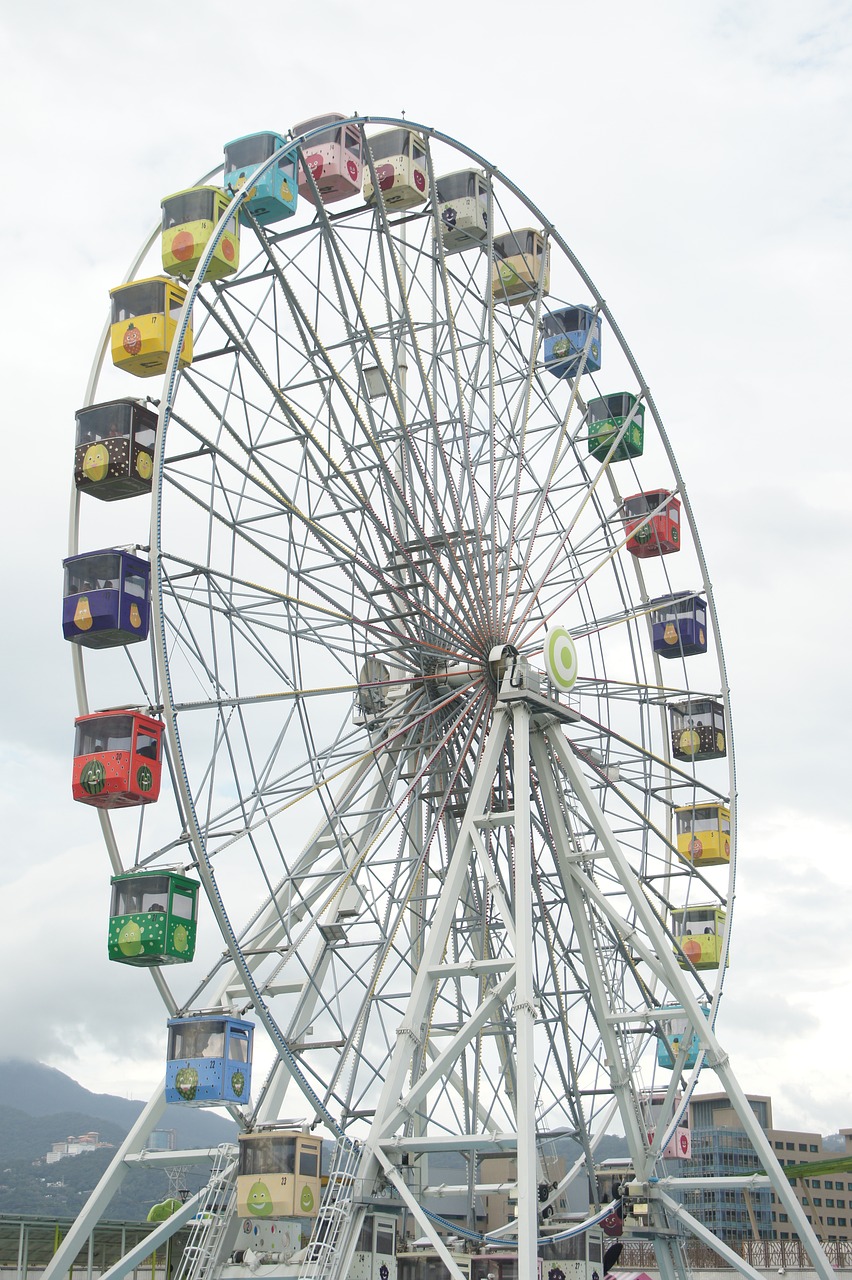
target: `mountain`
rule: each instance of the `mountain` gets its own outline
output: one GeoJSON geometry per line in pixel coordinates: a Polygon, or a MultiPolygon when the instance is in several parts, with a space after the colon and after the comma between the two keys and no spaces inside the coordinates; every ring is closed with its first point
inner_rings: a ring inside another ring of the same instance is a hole
{"type": "MultiPolygon", "coordinates": [[[[49,1164],[43,1160],[53,1143],[94,1130],[102,1141],[119,1147],[143,1108],[144,1103],[88,1090],[62,1072],[40,1063],[18,1059],[8,1059],[0,1063],[0,1212],[60,1215],[76,1213],[107,1168],[113,1151],[97,1150],[49,1164]]],[[[171,1105],[158,1123],[158,1129],[174,1129],[176,1149],[211,1147],[236,1140],[237,1128],[235,1122],[204,1110],[171,1105]]],[[[153,1202],[164,1198],[168,1190],[168,1173],[162,1165],[155,1168],[130,1170],[110,1208],[109,1218],[144,1219],[153,1202]]],[[[206,1180],[201,1166],[187,1172],[187,1185],[194,1191],[206,1180]]]]}
{"type": "MultiPolygon", "coordinates": [[[[117,1133],[119,1143],[130,1129],[145,1105],[141,1102],[90,1091],[60,1071],[40,1063],[17,1059],[0,1060],[0,1098],[4,1099],[0,1112],[0,1158],[7,1159],[12,1155],[34,1159],[48,1149],[51,1142],[96,1129],[105,1141],[113,1141],[106,1131],[117,1133]],[[43,1132],[53,1132],[46,1146],[40,1145],[43,1132]],[[39,1144],[30,1154],[37,1135],[39,1144]]],[[[237,1126],[230,1120],[202,1109],[170,1105],[157,1127],[161,1129],[175,1129],[177,1148],[208,1147],[236,1140],[237,1126]]]]}
{"type": "Polygon", "coordinates": [[[142,1108],[143,1104],[113,1095],[93,1093],[60,1071],[40,1063],[18,1059],[0,1060],[0,1085],[5,1103],[30,1116],[45,1116],[61,1112],[78,1112],[101,1117],[129,1128],[142,1108]]]}

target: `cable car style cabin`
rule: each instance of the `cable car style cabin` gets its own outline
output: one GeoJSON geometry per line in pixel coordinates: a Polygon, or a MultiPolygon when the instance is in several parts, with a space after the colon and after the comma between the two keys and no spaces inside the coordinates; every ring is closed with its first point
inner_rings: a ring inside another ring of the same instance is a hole
{"type": "MultiPolygon", "coordinates": [[[[250,226],[252,217],[261,227],[283,220],[296,212],[298,199],[297,176],[297,151],[293,149],[285,153],[254,185],[247,203],[240,209],[240,220],[244,226],[250,226]]],[[[264,132],[244,136],[225,145],[223,187],[234,194],[251,181],[253,173],[277,151],[286,145],[283,137],[273,132],[264,132]]]]}
{"type": "Polygon", "coordinates": [[[552,1276],[555,1268],[562,1272],[566,1280],[594,1280],[594,1276],[602,1277],[604,1273],[603,1259],[604,1255],[603,1233],[599,1229],[591,1228],[580,1234],[550,1243],[544,1240],[540,1243],[539,1251],[542,1280],[552,1276]]]}
{"type": "Polygon", "coordinates": [[[672,910],[672,932],[682,954],[676,952],[680,968],[689,969],[690,965],[697,970],[711,969],[720,967],[726,913],[717,904],[708,904],[672,910]]]}
{"type": "MultiPolygon", "coordinates": [[[[111,290],[111,319],[110,344],[113,363],[116,367],[140,377],[151,377],[164,373],[177,327],[178,319],[186,297],[186,290],[166,276],[157,276],[119,286],[111,290]]],[[[179,368],[186,368],[192,362],[192,324],[190,319],[179,356],[179,368]]]]}
{"type": "Polygon", "coordinates": [[[122,710],[93,713],[76,719],[72,787],[73,800],[101,808],[112,809],[156,802],[159,796],[162,764],[162,722],[143,713],[122,710]]]}
{"type": "Polygon", "coordinates": [[[491,275],[491,291],[494,301],[516,305],[526,303],[540,291],[542,297],[548,296],[550,279],[550,252],[541,233],[533,228],[523,228],[503,234],[493,240],[494,259],[491,275]]]}
{"type": "Polygon", "coordinates": [[[724,708],[721,702],[708,698],[695,698],[669,704],[671,720],[672,752],[676,759],[687,761],[721,758],[726,755],[726,741],[724,708]]]}
{"type": "Polygon", "coordinates": [[[396,1253],[397,1219],[389,1214],[374,1211],[365,1215],[347,1275],[347,1280],[374,1280],[385,1276],[390,1280],[398,1280],[397,1257],[396,1253]]]}
{"type": "Polygon", "coordinates": [[[109,960],[140,967],[147,967],[190,962],[195,952],[198,893],[198,882],[177,872],[139,869],[113,876],[108,941],[109,960]]]}
{"type": "Polygon", "coordinates": [[[157,414],[146,405],[133,399],[119,399],[82,408],[76,413],[75,484],[77,489],[105,501],[113,501],[151,492],[157,421],[157,414]]]}
{"type": "Polygon", "coordinates": [[[652,643],[654,651],[665,657],[677,658],[701,654],[707,652],[707,605],[703,597],[693,594],[663,596],[651,600],[652,643]]]}
{"type": "MultiPolygon", "coordinates": [[[[679,1006],[671,1006],[671,1015],[660,1022],[657,1034],[657,1064],[665,1069],[674,1069],[676,1064],[679,1071],[691,1070],[696,1065],[701,1048],[701,1042],[696,1032],[690,1033],[691,1025],[686,1015],[679,1006]]],[[[710,1009],[706,1006],[701,1006],[704,1015],[709,1021],[710,1009]]]]}
{"type": "Polygon", "coordinates": [[[271,1128],[239,1135],[237,1191],[237,1215],[246,1218],[290,1217],[315,1218],[321,1199],[321,1139],[294,1129],[271,1128]]]}
{"type": "MultiPolygon", "coordinates": [[[[162,217],[161,250],[163,268],[169,275],[188,277],[192,276],[222,215],[233,198],[218,187],[203,186],[182,191],[166,197],[161,201],[162,217]]],[[[239,227],[235,214],[227,224],[203,277],[204,281],[219,279],[235,272],[239,265],[239,227]]]]}
{"type": "Polygon", "coordinates": [[[544,339],[544,354],[545,369],[557,378],[575,377],[600,370],[601,364],[601,320],[590,307],[579,305],[557,310],[543,317],[541,326],[544,339]]]}
{"type": "MultiPolygon", "coordinates": [[[[472,1256],[470,1260],[470,1280],[519,1280],[518,1261],[517,1253],[504,1252],[484,1254],[479,1256],[472,1256]]],[[[543,1276],[543,1269],[539,1263],[538,1276],[543,1276]]]]}
{"type": "Polygon", "coordinates": [[[466,169],[436,178],[437,212],[440,221],[442,242],[445,253],[451,253],[480,245],[487,239],[489,186],[485,175],[477,169],[466,169]]]}
{"type": "MultiPolygon", "coordinates": [[[[397,1280],[445,1280],[449,1273],[442,1259],[434,1249],[417,1248],[409,1251],[398,1252],[396,1256],[397,1270],[397,1280]]],[[[470,1255],[452,1251],[453,1260],[465,1279],[470,1280],[472,1259],[470,1255]]]]}
{"type": "Polygon", "coordinates": [[[249,1103],[251,1088],[251,1068],[253,1024],[234,1017],[214,1014],[198,1014],[170,1019],[167,1024],[169,1031],[165,1094],[166,1102],[195,1106],[216,1106],[225,1103],[249,1103]]]}
{"type": "Polygon", "coordinates": [[[638,558],[646,558],[670,554],[680,550],[680,501],[667,490],[645,492],[626,498],[623,503],[623,509],[627,539],[626,547],[629,552],[638,558]]]}
{"type": "Polygon", "coordinates": [[[109,549],[76,555],[64,559],[63,633],[66,640],[91,648],[105,648],[134,643],[147,639],[149,627],[149,583],[150,567],[147,561],[125,550],[109,549]]]}
{"type": "Polygon", "coordinates": [[[625,423],[629,420],[627,427],[609,459],[610,463],[642,456],[644,445],[644,405],[629,393],[623,392],[588,400],[588,453],[599,461],[606,460],[614,441],[621,433],[625,423]]]}
{"type": "MultiPolygon", "coordinates": [[[[404,210],[425,203],[428,192],[425,139],[413,130],[398,128],[379,133],[368,139],[367,143],[373,162],[376,177],[386,206],[395,210],[404,210]]],[[[363,198],[369,205],[375,198],[372,172],[367,164],[364,169],[363,198]]]]}
{"type": "MultiPolygon", "coordinates": [[[[678,1092],[674,1096],[670,1110],[665,1106],[666,1092],[648,1090],[642,1092],[641,1099],[649,1144],[653,1142],[657,1129],[661,1127],[667,1129],[681,1101],[682,1095],[678,1092]]],[[[664,1160],[691,1158],[691,1136],[687,1111],[685,1110],[666,1145],[662,1149],[660,1154],[664,1160]]]]}
{"type": "Polygon", "coordinates": [[[730,860],[730,810],[718,801],[706,804],[683,806],[675,809],[677,850],[682,858],[696,866],[708,866],[728,864],[730,860]]]}
{"type": "MultiPolygon", "coordinates": [[[[340,113],[331,113],[303,121],[293,127],[292,136],[297,137],[323,126],[328,126],[305,142],[301,149],[305,164],[310,172],[322,203],[326,205],[357,195],[361,190],[363,170],[362,136],[356,125],[341,123],[347,118],[340,113]]],[[[301,166],[298,173],[298,189],[300,195],[316,205],[314,186],[301,166]]]]}

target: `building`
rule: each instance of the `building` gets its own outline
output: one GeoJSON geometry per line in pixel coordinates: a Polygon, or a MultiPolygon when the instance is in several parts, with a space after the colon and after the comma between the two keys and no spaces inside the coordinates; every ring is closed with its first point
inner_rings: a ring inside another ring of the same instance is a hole
{"type": "MultiPolygon", "coordinates": [[[[771,1097],[748,1094],[748,1101],[782,1166],[814,1165],[814,1175],[790,1176],[798,1199],[821,1241],[852,1241],[852,1129],[840,1131],[846,1149],[840,1152],[819,1134],[774,1128],[771,1097]],[[844,1156],[848,1157],[849,1170],[842,1168],[844,1156]]],[[[763,1167],[725,1093],[694,1096],[689,1108],[693,1156],[683,1164],[683,1176],[721,1176],[757,1172],[763,1167]]],[[[747,1191],[713,1188],[689,1193],[683,1200],[692,1213],[727,1243],[748,1239],[789,1240],[798,1235],[770,1189],[747,1191]]]]}
{"type": "MultiPolygon", "coordinates": [[[[760,1171],[762,1165],[726,1094],[695,1096],[689,1106],[689,1120],[692,1140],[691,1159],[683,1163],[683,1177],[709,1176],[720,1177],[760,1171]]],[[[751,1238],[773,1239],[772,1196],[769,1190],[742,1191],[715,1187],[690,1193],[683,1199],[689,1210],[721,1239],[730,1242],[751,1238]]],[[[772,1125],[771,1098],[749,1095],[748,1101],[761,1127],[767,1131],[772,1125]]]]}
{"type": "Polygon", "coordinates": [[[100,1142],[98,1131],[91,1131],[85,1134],[77,1136],[69,1136],[66,1140],[53,1143],[50,1151],[46,1153],[45,1160],[48,1164],[55,1163],[64,1158],[76,1156],[86,1152],[103,1149],[112,1149],[115,1144],[100,1142]]]}
{"type": "Polygon", "coordinates": [[[146,1145],[146,1150],[157,1151],[171,1151],[176,1149],[176,1129],[156,1129],[151,1132],[148,1138],[146,1145]]]}

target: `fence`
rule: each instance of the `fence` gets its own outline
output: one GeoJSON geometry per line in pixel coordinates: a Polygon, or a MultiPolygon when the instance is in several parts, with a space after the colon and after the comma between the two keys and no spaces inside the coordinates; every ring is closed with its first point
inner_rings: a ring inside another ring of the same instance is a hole
{"type": "MultiPolygon", "coordinates": [[[[747,1240],[727,1242],[729,1247],[751,1265],[758,1269],[812,1270],[812,1264],[800,1240],[747,1240]]],[[[653,1247],[649,1241],[626,1241],[618,1261],[618,1269],[642,1270],[655,1269],[656,1265],[653,1247]]],[[[689,1268],[713,1270],[725,1269],[727,1264],[714,1250],[696,1241],[688,1241],[683,1245],[689,1268]]],[[[852,1240],[822,1242],[822,1246],[830,1264],[837,1269],[852,1268],[852,1240]]]]}

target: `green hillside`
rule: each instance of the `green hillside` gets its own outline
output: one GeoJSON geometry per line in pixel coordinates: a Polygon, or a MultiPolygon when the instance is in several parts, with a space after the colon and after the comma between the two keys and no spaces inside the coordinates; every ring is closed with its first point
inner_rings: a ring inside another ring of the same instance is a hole
{"type": "MultiPolygon", "coordinates": [[[[0,1213],[63,1216],[76,1214],[105,1171],[114,1153],[110,1150],[96,1150],[48,1164],[44,1158],[55,1142],[95,1130],[102,1141],[119,1146],[143,1108],[143,1103],[105,1094],[94,1094],[60,1071],[31,1061],[9,1060],[0,1062],[0,1097],[7,1100],[0,1108],[0,1213]]],[[[169,1106],[158,1127],[175,1130],[177,1148],[214,1147],[225,1141],[236,1141],[237,1127],[230,1119],[199,1109],[169,1106]]],[[[167,1196],[169,1185],[166,1167],[129,1170],[109,1209],[108,1217],[144,1220],[151,1205],[167,1196]]],[[[206,1182],[204,1166],[187,1169],[186,1184],[194,1192],[206,1182]]]]}

